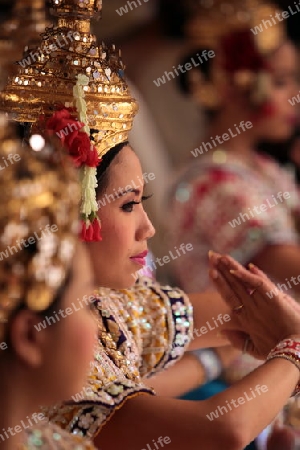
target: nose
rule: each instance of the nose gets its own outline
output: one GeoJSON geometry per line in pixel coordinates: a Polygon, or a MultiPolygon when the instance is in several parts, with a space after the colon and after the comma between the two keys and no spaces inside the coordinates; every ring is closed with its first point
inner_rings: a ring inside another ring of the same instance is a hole
{"type": "Polygon", "coordinates": [[[139,227],[137,234],[137,240],[147,240],[151,238],[155,235],[155,229],[153,225],[146,212],[144,210],[140,226],[139,227]]]}

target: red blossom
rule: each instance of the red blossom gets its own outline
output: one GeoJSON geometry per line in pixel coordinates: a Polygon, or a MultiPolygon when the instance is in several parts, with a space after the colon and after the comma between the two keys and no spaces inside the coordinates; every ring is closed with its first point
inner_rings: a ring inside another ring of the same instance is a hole
{"type": "Polygon", "coordinates": [[[95,218],[95,219],[92,224],[93,228],[94,236],[94,241],[100,241],[102,240],[101,233],[101,226],[100,222],[98,218],[95,218]]]}
{"type": "Polygon", "coordinates": [[[46,128],[48,132],[55,133],[66,147],[73,159],[77,168],[83,165],[90,167],[96,167],[100,162],[96,148],[91,144],[89,136],[85,132],[81,131],[84,126],[82,122],[77,121],[71,114],[69,110],[65,109],[60,110],[55,112],[51,118],[47,121],[46,128]]]}
{"type": "Polygon", "coordinates": [[[101,233],[101,227],[100,222],[98,218],[95,218],[92,223],[89,221],[82,221],[82,227],[81,231],[80,236],[83,241],[89,242],[96,241],[100,241],[102,240],[101,233]]]}
{"type": "Polygon", "coordinates": [[[89,167],[97,167],[99,161],[99,157],[96,148],[92,145],[88,135],[84,132],[77,132],[74,138],[71,142],[71,144],[68,148],[69,152],[73,159],[76,166],[79,167],[84,164],[89,167]]]}
{"type": "Polygon", "coordinates": [[[252,115],[251,120],[254,123],[256,123],[263,119],[272,117],[277,114],[277,109],[275,105],[270,101],[265,101],[260,107],[257,112],[256,112],[252,115]]]}
{"type": "Polygon", "coordinates": [[[93,241],[93,228],[90,222],[87,222],[83,221],[82,224],[82,228],[80,236],[83,241],[89,242],[93,241]]]}
{"type": "Polygon", "coordinates": [[[254,37],[250,30],[240,30],[233,32],[224,37],[221,43],[221,50],[224,57],[223,66],[225,71],[231,74],[242,71],[247,71],[256,72],[266,70],[267,66],[266,62],[256,46],[254,37]]]}
{"type": "Polygon", "coordinates": [[[63,142],[66,137],[73,134],[75,132],[80,130],[84,125],[83,123],[75,119],[67,109],[62,109],[55,112],[51,118],[47,121],[46,125],[46,129],[49,131],[57,134],[63,142]]]}

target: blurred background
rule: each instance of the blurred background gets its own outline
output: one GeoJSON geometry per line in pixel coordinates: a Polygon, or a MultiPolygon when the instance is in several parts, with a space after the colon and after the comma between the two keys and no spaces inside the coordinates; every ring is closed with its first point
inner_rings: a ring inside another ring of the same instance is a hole
{"type": "MultiPolygon", "coordinates": [[[[140,157],[145,172],[154,172],[156,182],[148,184],[149,192],[155,195],[147,204],[149,214],[157,229],[157,233],[152,243],[153,252],[159,257],[167,253],[165,236],[168,232],[164,226],[165,199],[168,188],[184,164],[192,159],[191,150],[199,145],[199,138],[205,133],[204,114],[199,105],[181,89],[181,77],[176,77],[158,88],[154,82],[167,71],[178,65],[190,51],[192,46],[188,38],[188,23],[197,0],[103,0],[102,20],[93,23],[93,32],[107,43],[113,43],[122,50],[123,60],[126,66],[126,74],[131,84],[135,97],[139,100],[140,112],[136,119],[131,138],[131,144],[140,157]]],[[[300,36],[300,14],[294,14],[285,21],[290,38],[299,46],[300,36]]],[[[16,1],[0,0],[0,13],[1,23],[10,18],[16,1]]],[[[284,10],[295,3],[289,0],[275,2],[284,10]]],[[[209,4],[213,0],[204,0],[209,4]]],[[[26,36],[24,36],[24,46],[26,43],[26,36]]],[[[0,38],[2,32],[0,27],[0,38]]]]}

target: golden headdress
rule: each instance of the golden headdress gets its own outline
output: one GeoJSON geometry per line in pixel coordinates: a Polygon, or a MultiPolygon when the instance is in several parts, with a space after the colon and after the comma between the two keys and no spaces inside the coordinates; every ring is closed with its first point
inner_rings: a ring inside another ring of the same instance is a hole
{"type": "Polygon", "coordinates": [[[45,140],[41,135],[33,135],[30,139],[31,147],[26,147],[16,136],[15,131],[4,116],[0,114],[0,202],[2,206],[0,215],[0,339],[5,333],[5,324],[16,310],[23,305],[35,311],[42,311],[48,309],[68,274],[73,257],[78,229],[78,215],[80,192],[77,174],[68,156],[62,147],[45,140]]]}
{"type": "Polygon", "coordinates": [[[15,119],[21,122],[31,122],[35,128],[42,114],[46,120],[53,116],[49,127],[66,145],[71,146],[70,152],[81,171],[82,183],[82,199],[81,214],[83,221],[83,238],[87,240],[101,240],[97,214],[98,206],[96,200],[96,167],[108,150],[120,143],[127,141],[138,106],[131,96],[124,78],[124,67],[120,54],[113,45],[109,47],[103,43],[99,46],[94,35],[90,33],[90,19],[99,17],[102,7],[102,0],[52,0],[52,12],[57,18],[56,26],[47,29],[38,48],[24,54],[17,76],[11,77],[0,98],[0,108],[12,114],[15,119]],[[84,134],[88,135],[91,140],[91,145],[88,149],[84,134]]]}
{"type": "Polygon", "coordinates": [[[275,14],[281,10],[269,1],[261,0],[202,0],[198,1],[192,0],[189,3],[191,18],[187,25],[186,30],[187,35],[193,45],[197,48],[204,48],[217,49],[221,38],[236,30],[245,29],[250,29],[260,25],[264,21],[269,21],[269,27],[268,23],[261,33],[253,34],[259,51],[263,53],[268,53],[277,48],[283,40],[285,33],[281,21],[272,22],[272,16],[276,20],[275,14]]]}
{"type": "Polygon", "coordinates": [[[195,97],[205,106],[213,109],[218,107],[218,96],[216,90],[216,83],[229,74],[232,82],[242,89],[248,89],[253,99],[254,103],[259,104],[264,102],[267,96],[266,66],[262,61],[265,56],[278,48],[285,38],[285,31],[282,19],[278,20],[276,15],[281,13],[280,9],[268,0],[200,0],[196,1],[190,0],[189,5],[191,19],[187,22],[186,33],[192,47],[197,49],[208,48],[224,58],[228,57],[232,59],[248,59],[249,63],[242,64],[231,62],[231,66],[235,66],[235,69],[221,71],[219,64],[217,74],[215,69],[210,75],[211,81],[204,80],[199,71],[191,73],[191,81],[196,88],[194,92],[195,97]],[[253,67],[253,60],[255,56],[257,61],[257,67],[253,67]]]}
{"type": "Polygon", "coordinates": [[[12,12],[12,17],[1,24],[0,37],[0,70],[7,76],[14,73],[17,70],[16,61],[20,59],[24,49],[24,43],[34,42],[38,39],[40,35],[45,29],[47,25],[45,14],[45,0],[16,0],[12,12]]]}

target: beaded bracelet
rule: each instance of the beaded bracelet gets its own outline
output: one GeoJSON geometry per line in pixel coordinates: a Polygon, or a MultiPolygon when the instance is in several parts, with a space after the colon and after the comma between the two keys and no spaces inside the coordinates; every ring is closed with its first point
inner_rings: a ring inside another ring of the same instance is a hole
{"type": "Polygon", "coordinates": [[[207,383],[219,377],[222,372],[223,366],[220,358],[217,354],[214,349],[197,349],[188,353],[195,355],[198,360],[203,368],[205,373],[205,382],[207,383]]]}
{"type": "MultiPolygon", "coordinates": [[[[267,361],[271,360],[275,358],[282,358],[287,360],[294,364],[300,372],[300,337],[296,338],[290,339],[292,338],[285,339],[278,344],[274,349],[272,349],[267,358],[267,361]]],[[[299,380],[292,395],[293,396],[297,396],[300,392],[300,380],[299,380]]]]}

